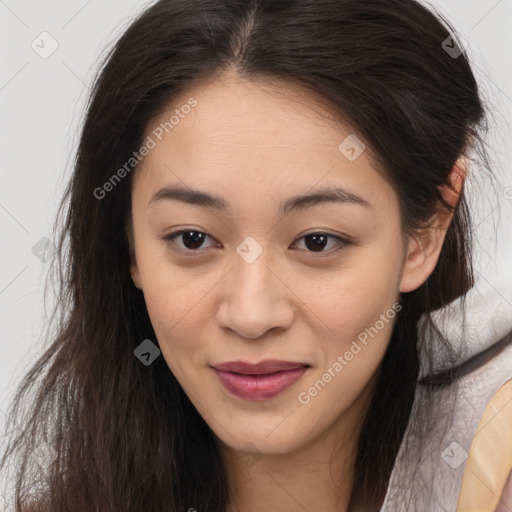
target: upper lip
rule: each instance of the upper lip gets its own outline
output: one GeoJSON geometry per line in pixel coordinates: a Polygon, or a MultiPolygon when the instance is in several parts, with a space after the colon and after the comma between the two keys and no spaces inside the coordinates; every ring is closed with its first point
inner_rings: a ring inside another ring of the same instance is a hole
{"type": "Polygon", "coordinates": [[[253,364],[242,361],[236,361],[228,362],[212,365],[216,370],[235,373],[246,375],[258,375],[269,374],[281,371],[294,369],[304,367],[309,367],[310,365],[306,363],[295,362],[276,360],[264,360],[257,363],[253,364]]]}

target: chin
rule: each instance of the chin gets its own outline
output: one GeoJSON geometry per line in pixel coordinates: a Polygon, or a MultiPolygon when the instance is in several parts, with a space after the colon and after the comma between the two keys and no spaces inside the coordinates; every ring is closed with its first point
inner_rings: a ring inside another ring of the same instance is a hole
{"type": "Polygon", "coordinates": [[[227,436],[225,431],[222,432],[222,437],[215,433],[222,443],[234,450],[251,454],[283,455],[294,451],[300,448],[307,441],[303,433],[294,431],[290,427],[284,428],[279,432],[275,428],[276,424],[271,425],[263,425],[260,431],[256,432],[252,431],[248,431],[232,433],[232,436],[227,436]]]}

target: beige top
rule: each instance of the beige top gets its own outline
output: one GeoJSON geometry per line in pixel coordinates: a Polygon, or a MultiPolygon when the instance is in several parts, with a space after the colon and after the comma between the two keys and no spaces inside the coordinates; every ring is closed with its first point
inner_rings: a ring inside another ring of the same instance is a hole
{"type": "Polygon", "coordinates": [[[385,499],[380,512],[512,512],[512,332],[472,360],[454,385],[436,389],[430,393],[423,387],[418,386],[409,424],[396,459],[385,499]],[[424,423],[422,413],[433,409],[448,424],[424,423]]]}
{"type": "Polygon", "coordinates": [[[512,511],[512,380],[508,380],[493,397],[483,414],[474,437],[464,473],[463,482],[456,512],[496,511],[512,511]]]}

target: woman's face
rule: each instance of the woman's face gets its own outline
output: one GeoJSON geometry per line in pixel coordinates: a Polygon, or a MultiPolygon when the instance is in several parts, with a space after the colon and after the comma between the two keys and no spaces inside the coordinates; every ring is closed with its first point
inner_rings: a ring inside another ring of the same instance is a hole
{"type": "Polygon", "coordinates": [[[144,139],[151,148],[133,177],[132,216],[136,260],[131,267],[134,284],[142,290],[164,360],[215,435],[230,448],[273,454],[289,453],[336,429],[360,422],[365,401],[389,340],[398,310],[399,293],[417,288],[433,269],[409,256],[402,239],[397,195],[390,185],[372,166],[372,160],[348,128],[334,121],[325,107],[307,92],[291,85],[271,87],[227,77],[184,94],[148,126],[144,139]],[[260,370],[268,376],[249,376],[254,370],[235,366],[220,374],[215,368],[226,362],[258,363],[267,359],[295,363],[295,370],[272,365],[260,370]],[[180,229],[187,233],[169,238],[180,229]]]}

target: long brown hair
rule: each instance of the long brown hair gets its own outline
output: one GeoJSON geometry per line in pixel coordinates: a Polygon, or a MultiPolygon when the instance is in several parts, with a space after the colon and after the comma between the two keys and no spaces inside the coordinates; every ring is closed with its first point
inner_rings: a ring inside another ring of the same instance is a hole
{"type": "MultiPolygon", "coordinates": [[[[485,114],[480,93],[465,52],[452,53],[463,47],[449,23],[414,0],[161,0],[148,7],[129,27],[102,62],[87,107],[72,176],[66,190],[55,226],[57,253],[50,278],[58,278],[58,301],[47,336],[52,341],[21,382],[8,414],[16,428],[1,463],[2,470],[15,469],[16,512],[104,512],[225,511],[230,488],[210,429],[200,416],[162,358],[145,367],[133,354],[145,338],[157,343],[141,291],[134,286],[129,271],[131,253],[127,229],[130,224],[130,192],[134,168],[102,198],[95,194],[140,148],[147,123],[177,95],[233,67],[244,78],[261,81],[278,79],[301,85],[330,102],[333,111],[356,129],[387,173],[398,191],[404,236],[428,224],[440,203],[455,213],[435,270],[419,289],[401,295],[401,306],[358,446],[352,503],[362,505],[382,499],[411,411],[418,378],[418,348],[425,336],[418,328],[420,317],[433,330],[430,313],[465,295],[473,285],[470,214],[464,193],[454,209],[438,193],[461,154],[474,162],[476,153],[487,161],[484,144],[485,114]],[[50,446],[53,462],[47,466],[35,464],[31,455],[42,446],[50,446]]],[[[443,383],[431,375],[422,384],[443,383]]]]}

